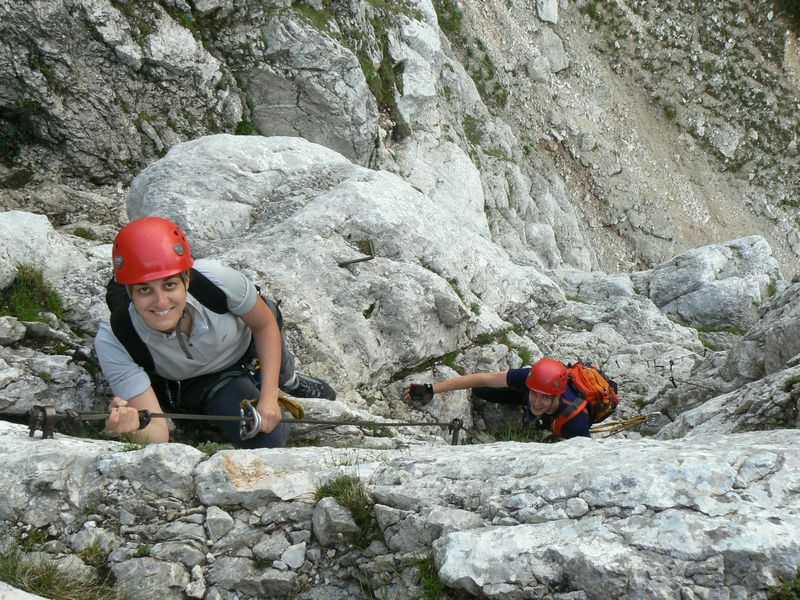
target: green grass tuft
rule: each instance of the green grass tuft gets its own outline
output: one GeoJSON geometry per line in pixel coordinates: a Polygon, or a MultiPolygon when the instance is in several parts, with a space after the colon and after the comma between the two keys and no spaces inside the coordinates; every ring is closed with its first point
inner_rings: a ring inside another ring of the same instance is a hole
{"type": "Polygon", "coordinates": [[[233,445],[227,443],[223,443],[208,441],[201,443],[197,445],[197,449],[203,452],[208,455],[212,455],[220,451],[226,450],[230,450],[235,449],[233,445]]]}
{"type": "Polygon", "coordinates": [[[252,135],[254,130],[252,122],[243,119],[236,127],[234,133],[237,135],[252,135]]]}
{"type": "Polygon", "coordinates": [[[360,548],[365,548],[373,538],[376,531],[376,525],[372,515],[372,501],[366,489],[359,478],[347,475],[342,475],[321,486],[316,493],[315,499],[318,501],[325,497],[332,497],[342,506],[348,509],[361,531],[360,535],[350,540],[353,545],[360,548]]]}
{"type": "Polygon", "coordinates": [[[459,33],[462,26],[463,14],[455,0],[434,0],[433,4],[436,12],[439,26],[446,34],[450,34],[459,33]]]}
{"type": "Polygon", "coordinates": [[[23,321],[44,321],[39,313],[46,312],[54,313],[61,320],[64,316],[64,309],[59,295],[51,285],[44,280],[42,269],[30,265],[22,264],[18,266],[17,276],[13,283],[5,290],[0,291],[0,315],[12,316],[23,321]]]}
{"type": "Polygon", "coordinates": [[[783,386],[783,390],[788,393],[792,390],[794,386],[800,383],[800,376],[793,376],[786,379],[783,386]]]}
{"type": "Polygon", "coordinates": [[[440,600],[443,596],[445,587],[436,570],[435,564],[432,554],[415,563],[418,569],[417,584],[421,587],[422,593],[421,600],[440,600]]]}
{"type": "Polygon", "coordinates": [[[13,548],[0,554],[0,580],[14,587],[27,592],[56,600],[126,600],[125,596],[117,592],[112,588],[95,579],[81,577],[65,572],[53,561],[31,558],[18,548],[13,548]]]}
{"type": "Polygon", "coordinates": [[[520,426],[510,426],[506,429],[492,432],[492,436],[499,442],[507,441],[524,442],[534,442],[541,443],[555,441],[558,439],[548,430],[540,429],[527,424],[520,426]]]}
{"type": "Polygon", "coordinates": [[[780,586],[771,588],[767,590],[767,596],[768,600],[800,600],[800,569],[798,569],[796,575],[790,579],[788,578],[783,580],[780,586]]]}

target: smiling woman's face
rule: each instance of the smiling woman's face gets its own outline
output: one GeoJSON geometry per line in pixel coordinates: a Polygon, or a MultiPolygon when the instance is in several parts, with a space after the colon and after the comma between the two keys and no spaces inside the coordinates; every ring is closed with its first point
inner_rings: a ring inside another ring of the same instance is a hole
{"type": "Polygon", "coordinates": [[[136,310],[150,328],[166,333],[173,331],[185,309],[186,301],[186,288],[180,274],[130,286],[132,301],[136,310]]]}
{"type": "Polygon", "coordinates": [[[546,395],[530,390],[529,393],[528,399],[531,412],[534,416],[541,416],[547,413],[552,413],[557,408],[559,400],[559,395],[546,395]]]}

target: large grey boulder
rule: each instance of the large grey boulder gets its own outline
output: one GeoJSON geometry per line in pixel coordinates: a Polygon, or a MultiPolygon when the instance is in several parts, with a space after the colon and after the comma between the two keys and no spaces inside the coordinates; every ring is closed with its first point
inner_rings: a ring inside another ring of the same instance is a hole
{"type": "Polygon", "coordinates": [[[633,276],[638,292],[646,295],[665,312],[689,324],[719,329],[735,327],[746,328],[754,323],[758,317],[758,306],[767,299],[769,286],[775,286],[782,278],[779,267],[766,240],[760,236],[750,236],[722,244],[716,244],[688,251],[661,265],[647,271],[637,272],[633,276]]]}
{"type": "Polygon", "coordinates": [[[796,335],[800,328],[800,304],[797,300],[800,289],[800,283],[795,283],[774,296],[766,302],[759,320],[731,350],[728,357],[727,372],[730,378],[736,376],[746,380],[752,380],[779,371],[791,363],[796,363],[800,354],[800,336],[796,335]]]}
{"type": "Polygon", "coordinates": [[[26,265],[42,269],[43,276],[53,285],[59,284],[67,271],[75,267],[79,268],[88,266],[88,261],[83,253],[73,243],[57,233],[46,216],[15,210],[0,212],[0,267],[14,276],[5,278],[0,283],[5,288],[11,283],[16,275],[16,270],[19,265],[26,265]]]}
{"type": "Polygon", "coordinates": [[[93,377],[81,366],[74,361],[72,356],[61,354],[47,354],[22,346],[18,348],[8,347],[0,347],[0,411],[19,415],[27,413],[34,405],[45,405],[54,406],[61,410],[71,409],[84,410],[92,408],[95,404],[95,383],[93,377]]]}
{"type": "Polygon", "coordinates": [[[777,372],[734,391],[711,398],[691,410],[683,412],[671,423],[659,431],[657,437],[664,439],[692,437],[704,437],[713,434],[726,434],[738,432],[769,429],[796,428],[800,427],[800,365],[777,372]]]}
{"type": "Polygon", "coordinates": [[[732,598],[764,598],[767,588],[792,575],[800,558],[798,487],[800,460],[797,429],[719,435],[713,430],[675,440],[578,439],[555,445],[509,443],[375,451],[304,448],[221,452],[198,463],[196,450],[166,445],[129,453],[116,443],[80,440],[59,435],[53,440],[30,439],[23,426],[0,423],[0,449],[10,467],[0,473],[6,494],[0,501],[0,531],[6,536],[28,535],[33,528],[45,528],[51,540],[36,549],[61,555],[93,543],[110,550],[108,565],[138,598],[155,589],[176,597],[194,581],[193,590],[205,585],[211,598],[237,593],[288,597],[296,583],[316,581],[343,591],[328,596],[343,599],[355,578],[377,589],[390,583],[413,596],[414,571],[386,580],[385,568],[433,551],[437,575],[450,587],[491,598],[550,597],[560,593],[584,594],[583,598],[652,598],[665,591],[732,598]],[[328,499],[312,511],[314,489],[343,473],[358,478],[375,502],[374,515],[384,538],[361,551],[338,544],[338,534],[355,530],[328,499]],[[229,531],[214,541],[205,536],[209,518],[229,531]],[[328,523],[325,548],[310,533],[322,530],[322,520],[328,523]],[[171,451],[182,457],[172,465],[165,462],[171,451]]]}
{"type": "Polygon", "coordinates": [[[351,51],[330,36],[322,35],[309,24],[298,19],[274,20],[266,22],[261,30],[265,46],[261,59],[241,69],[238,77],[248,103],[255,132],[267,136],[299,136],[339,152],[358,164],[369,165],[375,152],[378,134],[378,108],[357,58],[351,51]]]}
{"type": "Polygon", "coordinates": [[[334,152],[298,138],[215,136],[176,146],[165,158],[144,171],[133,183],[128,205],[131,215],[159,214],[172,218],[201,241],[200,248],[249,273],[272,295],[284,300],[283,310],[293,329],[291,334],[302,363],[333,375],[347,389],[355,381],[386,381],[390,372],[455,350],[469,333],[496,330],[507,320],[530,322],[559,302],[561,292],[549,278],[532,268],[515,264],[508,255],[480,234],[480,223],[466,230],[453,215],[459,208],[452,203],[446,210],[393,174],[356,167],[334,152]],[[364,256],[356,242],[369,239],[377,258],[351,268],[341,268],[337,263],[364,256]],[[473,308],[478,302],[486,307],[477,315],[473,308]],[[233,215],[220,220],[218,214],[233,215]]]}

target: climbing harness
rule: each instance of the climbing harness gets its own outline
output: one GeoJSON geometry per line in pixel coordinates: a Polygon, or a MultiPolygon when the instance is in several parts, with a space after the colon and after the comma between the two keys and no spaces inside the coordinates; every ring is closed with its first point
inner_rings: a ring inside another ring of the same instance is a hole
{"type": "MultiPolygon", "coordinates": [[[[305,418],[303,410],[299,403],[281,396],[278,403],[293,415],[293,419],[285,419],[281,422],[289,424],[339,426],[348,425],[360,427],[418,427],[431,426],[446,427],[451,435],[451,445],[458,445],[460,433],[464,428],[462,419],[455,418],[448,422],[382,422],[362,420],[325,420],[305,418]]],[[[166,418],[178,420],[229,421],[240,422],[240,439],[245,440],[254,437],[260,430],[262,421],[260,415],[256,409],[254,400],[246,400],[241,403],[240,416],[211,415],[176,413],[155,413],[145,410],[139,410],[140,428],[146,427],[153,418],[166,418]]],[[[53,438],[56,421],[65,418],[75,422],[105,420],[109,417],[109,412],[83,413],[70,409],[60,413],[51,406],[34,406],[29,412],[29,436],[34,438],[36,431],[42,431],[42,439],[53,438]]]]}

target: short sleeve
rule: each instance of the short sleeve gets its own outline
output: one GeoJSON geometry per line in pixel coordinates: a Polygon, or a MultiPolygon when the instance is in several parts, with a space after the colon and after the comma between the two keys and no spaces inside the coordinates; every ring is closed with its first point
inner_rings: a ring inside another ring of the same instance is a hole
{"type": "Polygon", "coordinates": [[[212,259],[200,259],[195,262],[194,267],[225,293],[229,311],[238,316],[244,315],[254,307],[258,298],[258,292],[254,283],[239,271],[212,259]]]}
{"type": "Polygon", "coordinates": [[[526,385],[525,383],[530,373],[531,368],[528,367],[524,368],[510,369],[507,371],[506,382],[508,387],[513,389],[522,390],[526,389],[526,385]]]}
{"type": "Polygon", "coordinates": [[[115,396],[128,400],[145,392],[151,384],[149,377],[142,367],[135,363],[128,352],[114,334],[108,321],[101,321],[94,342],[96,354],[103,373],[115,396]]]}

